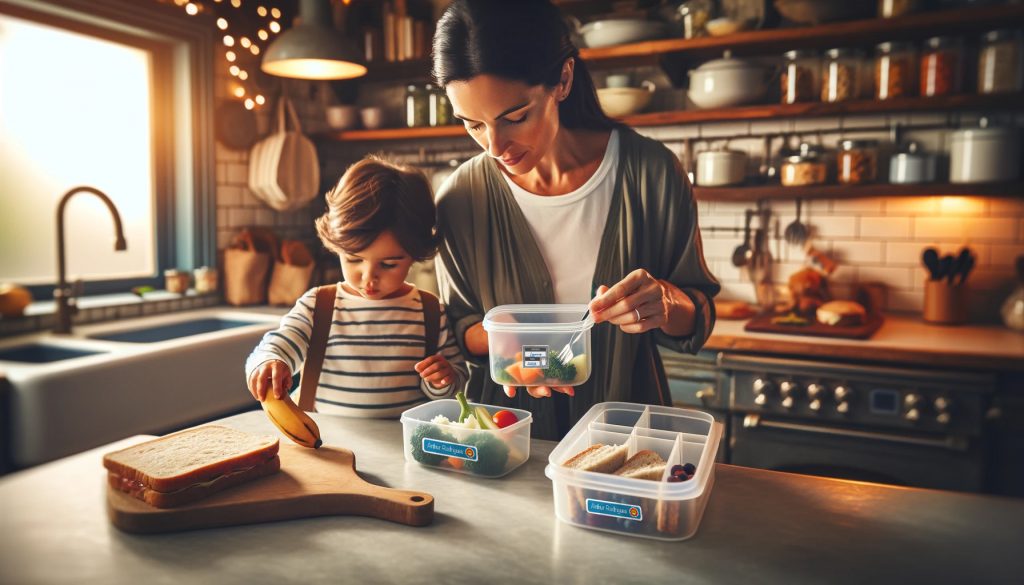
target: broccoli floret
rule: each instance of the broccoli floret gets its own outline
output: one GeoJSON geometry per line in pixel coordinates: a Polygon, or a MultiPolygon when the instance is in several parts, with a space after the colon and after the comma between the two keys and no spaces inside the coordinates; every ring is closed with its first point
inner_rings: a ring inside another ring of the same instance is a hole
{"type": "Polygon", "coordinates": [[[504,471],[509,455],[509,446],[492,432],[483,431],[475,433],[467,442],[477,448],[477,461],[466,460],[464,469],[478,475],[492,477],[501,475],[504,471]]]}
{"type": "Polygon", "coordinates": [[[519,383],[510,376],[506,370],[507,367],[517,362],[515,359],[502,357],[494,357],[494,364],[492,368],[494,376],[493,377],[503,384],[508,385],[516,385],[519,383]]]}
{"type": "Polygon", "coordinates": [[[412,448],[412,454],[414,459],[419,462],[428,465],[437,466],[448,457],[424,452],[422,448],[422,440],[426,438],[450,442],[455,442],[453,436],[434,425],[430,424],[420,424],[412,433],[410,437],[410,444],[412,448]]]}
{"type": "Polygon", "coordinates": [[[548,366],[545,370],[545,375],[547,379],[555,379],[566,382],[572,382],[576,376],[576,369],[575,365],[563,363],[558,357],[558,353],[551,351],[549,353],[548,366]]]}

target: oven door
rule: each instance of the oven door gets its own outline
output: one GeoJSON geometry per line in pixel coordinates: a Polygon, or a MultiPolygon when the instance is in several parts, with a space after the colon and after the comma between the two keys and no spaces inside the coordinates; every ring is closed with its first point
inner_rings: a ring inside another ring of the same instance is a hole
{"type": "Polygon", "coordinates": [[[983,452],[980,439],[871,430],[857,427],[802,422],[756,414],[734,414],[731,423],[731,463],[737,465],[836,478],[919,487],[977,492],[983,488],[984,470],[983,452]]]}
{"type": "MultiPolygon", "coordinates": [[[[712,415],[716,421],[723,423],[723,438],[728,436],[729,417],[727,412],[728,398],[717,363],[718,352],[702,351],[695,355],[682,354],[659,347],[669,384],[673,407],[696,409],[712,415]]],[[[719,444],[716,460],[723,463],[728,461],[728,441],[722,440],[719,444]]]]}

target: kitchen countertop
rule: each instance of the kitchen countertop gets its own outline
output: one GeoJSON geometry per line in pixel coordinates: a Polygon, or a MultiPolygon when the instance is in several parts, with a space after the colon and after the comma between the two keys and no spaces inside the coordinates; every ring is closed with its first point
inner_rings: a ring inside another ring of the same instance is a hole
{"type": "MultiPolygon", "coordinates": [[[[551,483],[542,472],[555,442],[532,441],[530,460],[504,479],[486,480],[420,466],[403,460],[401,425],[396,421],[345,419],[314,414],[327,443],[349,448],[357,455],[357,467],[371,482],[434,494],[436,518],[430,527],[416,528],[361,517],[331,517],[153,536],[128,535],[110,525],[105,515],[103,453],[141,439],[136,437],[0,478],[0,583],[80,583],[125,584],[349,582],[380,583],[696,583],[1005,583],[1018,581],[1024,572],[1024,500],[876,485],[720,465],[705,514],[695,537],[682,542],[663,542],[586,530],[560,523],[554,516],[551,483]]],[[[277,432],[259,410],[224,419],[222,423],[256,433],[277,432]]]]}
{"type": "Polygon", "coordinates": [[[914,317],[889,314],[880,329],[868,340],[842,339],[744,331],[745,320],[717,320],[713,332],[703,349],[782,355],[798,355],[802,357],[876,361],[880,362],[989,370],[1024,370],[1024,335],[1000,326],[969,325],[949,327],[930,325],[914,317]]]}

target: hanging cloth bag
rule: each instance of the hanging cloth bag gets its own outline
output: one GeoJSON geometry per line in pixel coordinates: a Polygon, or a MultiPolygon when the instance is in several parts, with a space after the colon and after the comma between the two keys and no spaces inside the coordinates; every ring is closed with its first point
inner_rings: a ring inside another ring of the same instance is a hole
{"type": "Polygon", "coordinates": [[[299,119],[290,101],[282,96],[278,101],[277,107],[276,126],[270,135],[256,143],[251,150],[249,162],[249,187],[255,195],[277,211],[289,211],[302,207],[315,197],[319,188],[320,176],[316,149],[312,142],[302,134],[299,119]],[[285,115],[286,110],[293,129],[288,131],[285,115]]]}

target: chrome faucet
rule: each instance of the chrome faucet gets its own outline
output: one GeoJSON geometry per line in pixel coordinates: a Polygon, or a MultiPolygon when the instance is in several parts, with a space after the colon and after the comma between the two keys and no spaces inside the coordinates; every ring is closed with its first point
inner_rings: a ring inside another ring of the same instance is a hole
{"type": "Polygon", "coordinates": [[[65,251],[64,210],[69,199],[77,193],[82,192],[94,194],[104,202],[110,211],[113,218],[116,235],[114,247],[116,252],[126,250],[127,246],[123,233],[121,220],[118,210],[107,195],[95,188],[86,186],[80,186],[71,189],[63,195],[59,202],[56,213],[57,221],[58,283],[53,295],[56,305],[56,322],[54,332],[63,334],[70,333],[72,317],[77,310],[74,300],[72,291],[66,280],[65,273],[65,251]]]}

